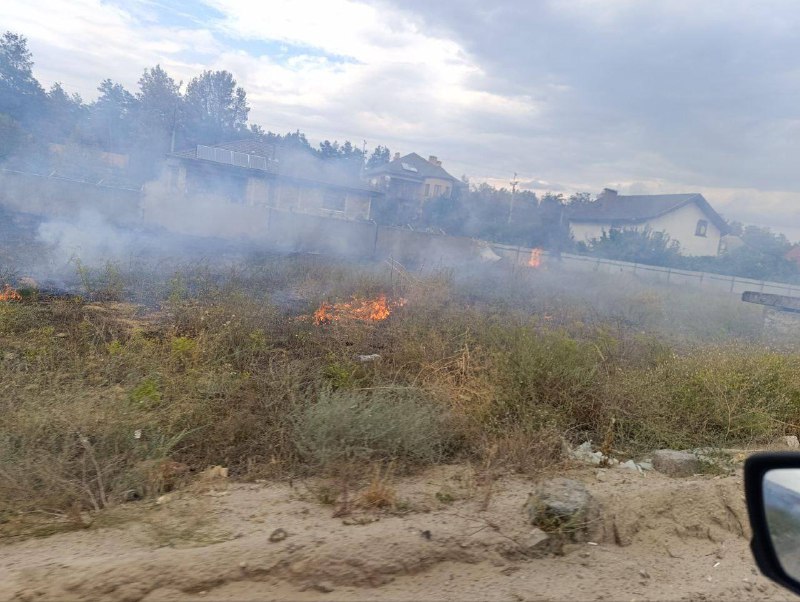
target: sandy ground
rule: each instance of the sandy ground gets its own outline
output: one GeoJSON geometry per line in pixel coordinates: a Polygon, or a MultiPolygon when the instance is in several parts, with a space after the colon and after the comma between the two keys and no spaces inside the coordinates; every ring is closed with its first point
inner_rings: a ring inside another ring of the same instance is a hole
{"type": "Polygon", "coordinates": [[[641,475],[626,469],[576,469],[565,475],[583,481],[602,506],[602,518],[593,528],[593,541],[566,545],[561,554],[538,557],[529,550],[531,531],[523,507],[535,483],[523,477],[507,476],[494,481],[490,491],[468,466],[446,466],[394,482],[398,505],[393,512],[356,509],[347,516],[334,517],[336,507],[320,503],[325,496],[325,482],[237,484],[220,481],[175,492],[161,504],[150,501],[125,504],[97,518],[91,528],[49,536],[14,540],[0,546],[0,599],[28,600],[219,601],[280,600],[772,600],[796,599],[758,574],[747,547],[748,531],[740,476],[674,479],[652,472],[641,475]],[[274,530],[283,529],[287,537],[270,542],[274,530]]]}

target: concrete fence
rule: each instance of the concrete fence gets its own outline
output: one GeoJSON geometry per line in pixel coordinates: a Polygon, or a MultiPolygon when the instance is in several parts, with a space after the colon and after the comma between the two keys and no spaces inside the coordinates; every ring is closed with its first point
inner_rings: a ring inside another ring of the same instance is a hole
{"type": "MultiPolygon", "coordinates": [[[[543,251],[540,256],[544,268],[610,274],[626,273],[635,275],[642,280],[667,284],[700,287],[738,295],[747,290],[753,290],[761,292],[790,295],[800,295],[800,285],[722,275],[713,273],[692,271],[607,259],[571,254],[561,254],[559,259],[543,251]]],[[[496,244],[491,244],[492,251],[504,257],[512,258],[520,265],[526,265],[533,249],[496,244]]]]}

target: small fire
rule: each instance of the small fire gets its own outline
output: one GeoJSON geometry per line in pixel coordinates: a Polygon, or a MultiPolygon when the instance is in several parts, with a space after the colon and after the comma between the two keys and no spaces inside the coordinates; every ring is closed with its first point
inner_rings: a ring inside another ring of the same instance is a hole
{"type": "Polygon", "coordinates": [[[314,324],[319,325],[340,321],[350,321],[373,322],[385,320],[391,314],[393,309],[404,306],[406,302],[403,298],[390,302],[384,294],[374,299],[359,299],[354,297],[351,302],[341,303],[324,303],[315,311],[311,317],[314,324]]]}
{"type": "Polygon", "coordinates": [[[0,292],[0,301],[18,301],[22,300],[22,296],[14,288],[7,284],[5,284],[0,292]]]}
{"type": "Polygon", "coordinates": [[[531,249],[531,253],[527,263],[527,267],[538,268],[541,266],[541,260],[542,250],[538,248],[531,249]]]}

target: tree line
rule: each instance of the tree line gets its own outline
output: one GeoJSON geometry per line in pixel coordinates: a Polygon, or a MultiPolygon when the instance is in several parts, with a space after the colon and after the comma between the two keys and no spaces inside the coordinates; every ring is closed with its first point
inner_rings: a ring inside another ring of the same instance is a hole
{"type": "MultiPolygon", "coordinates": [[[[44,148],[49,144],[74,144],[104,152],[127,154],[130,158],[130,172],[135,179],[144,180],[153,176],[160,161],[169,150],[190,148],[198,144],[212,144],[239,139],[252,138],[307,151],[327,160],[342,160],[344,166],[354,166],[360,170],[367,158],[364,150],[351,143],[325,140],[315,149],[300,130],[281,135],[265,130],[259,125],[249,121],[250,108],[245,90],[227,70],[206,70],[185,83],[174,79],[159,65],[145,68],[133,92],[111,79],[105,79],[98,85],[98,98],[88,103],[77,93],[68,94],[58,81],[46,91],[33,75],[34,60],[24,36],[8,31],[0,37],[0,160],[30,164],[45,158],[44,148]]],[[[389,158],[389,150],[379,145],[369,159],[373,165],[389,158]]]]}

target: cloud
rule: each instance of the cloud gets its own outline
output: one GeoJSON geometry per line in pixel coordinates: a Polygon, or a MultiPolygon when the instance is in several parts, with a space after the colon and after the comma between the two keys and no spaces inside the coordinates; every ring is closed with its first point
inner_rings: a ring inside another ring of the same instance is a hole
{"type": "Polygon", "coordinates": [[[800,53],[800,15],[792,0],[743,1],[637,0],[508,0],[432,3],[425,0],[325,0],[252,2],[222,0],[185,4],[170,0],[137,0],[129,2],[30,0],[4,6],[4,26],[28,36],[37,62],[36,73],[45,85],[57,80],[90,98],[99,81],[108,76],[133,89],[143,68],[159,63],[184,82],[204,68],[229,69],[249,93],[252,120],[273,131],[304,130],[311,139],[334,138],[388,145],[394,150],[438,155],[453,175],[469,174],[473,181],[507,181],[515,171],[534,188],[556,182],[565,191],[599,191],[603,186],[668,192],[701,191],[725,214],[781,223],[770,214],[796,219],[800,193],[800,172],[794,167],[800,152],[800,70],[794,66],[800,53]]]}

